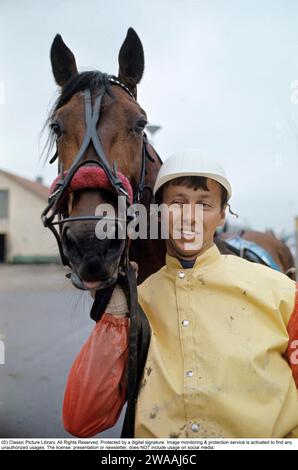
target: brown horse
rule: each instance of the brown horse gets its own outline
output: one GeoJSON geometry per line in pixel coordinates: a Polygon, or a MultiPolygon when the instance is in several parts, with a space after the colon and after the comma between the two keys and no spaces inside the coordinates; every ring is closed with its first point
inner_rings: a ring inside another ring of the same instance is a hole
{"type": "MultiPolygon", "coordinates": [[[[147,121],[146,111],[137,103],[137,87],[142,77],[144,69],[144,55],[142,43],[134,30],[130,28],[119,52],[119,71],[114,83],[110,81],[100,72],[95,71],[78,73],[75,57],[59,35],[55,37],[51,49],[51,60],[54,77],[60,88],[60,93],[49,118],[52,141],[56,140],[60,172],[64,173],[71,169],[82,148],[86,134],[86,89],[90,90],[93,105],[96,101],[99,91],[105,86],[100,107],[100,115],[95,129],[110,167],[117,161],[117,170],[127,177],[135,194],[138,189],[142,167],[142,150],[144,146],[144,131],[147,121]]],[[[117,197],[115,193],[106,189],[88,187],[87,185],[78,190],[70,192],[63,201],[63,207],[58,206],[60,213],[66,213],[68,218],[78,218],[62,224],[59,236],[64,258],[67,258],[73,274],[72,280],[76,287],[83,289],[101,288],[112,284],[117,278],[119,265],[126,241],[117,239],[97,239],[95,232],[95,222],[89,216],[94,214],[97,207],[103,203],[111,203],[116,209],[117,197]]],[[[142,281],[165,264],[165,240],[152,240],[148,238],[132,241],[130,248],[130,259],[136,261],[139,266],[138,283],[142,281]]],[[[157,174],[162,162],[151,145],[147,142],[145,181],[145,187],[153,188],[157,174]]],[[[98,160],[98,152],[91,143],[83,152],[82,162],[88,162],[89,167],[98,160]]],[[[234,254],[221,239],[214,238],[221,252],[234,254]]],[[[150,192],[144,191],[140,201],[148,207],[151,201],[150,192]]],[[[277,251],[271,255],[277,260],[277,251]]],[[[279,245],[275,250],[281,250],[279,245]]]]}
{"type": "Polygon", "coordinates": [[[234,236],[239,235],[245,240],[250,241],[255,243],[266,250],[270,255],[283,273],[284,273],[291,279],[295,280],[296,278],[295,262],[292,254],[290,250],[286,244],[280,240],[271,232],[263,232],[248,230],[243,230],[239,233],[233,232],[224,232],[219,235],[219,239],[226,240],[234,236]]]}
{"type": "MultiPolygon", "coordinates": [[[[102,99],[99,119],[96,130],[110,167],[117,161],[117,170],[127,177],[135,193],[139,183],[142,163],[142,149],[147,118],[146,113],[137,102],[137,86],[142,77],[144,69],[144,56],[142,42],[131,27],[120,49],[118,60],[119,64],[118,79],[130,92],[112,82],[106,83],[106,92],[102,99]]],[[[71,167],[81,147],[86,131],[85,116],[84,90],[90,89],[93,103],[103,84],[103,74],[96,71],[78,73],[74,55],[62,40],[61,35],[56,35],[51,48],[51,60],[54,77],[60,88],[60,94],[52,110],[48,121],[51,132],[50,141],[56,140],[60,171],[67,172],[71,167]]],[[[76,280],[74,285],[83,289],[102,287],[107,281],[111,282],[115,280],[124,246],[124,240],[99,240],[95,234],[95,220],[78,220],[71,223],[65,222],[60,233],[63,252],[67,256],[76,280]]],[[[59,207],[60,211],[67,211],[69,217],[82,217],[94,214],[97,206],[103,203],[111,203],[116,208],[117,197],[113,192],[103,189],[86,187],[69,194],[66,209],[59,207]]],[[[140,281],[163,265],[165,254],[164,241],[138,240],[131,245],[131,258],[138,262],[140,270],[140,281]]],[[[145,186],[152,188],[162,161],[151,145],[147,143],[145,186]]],[[[98,156],[93,145],[89,145],[85,151],[82,160],[91,162],[97,160],[98,156]]],[[[150,193],[145,191],[140,202],[148,205],[150,201],[150,193]]]]}

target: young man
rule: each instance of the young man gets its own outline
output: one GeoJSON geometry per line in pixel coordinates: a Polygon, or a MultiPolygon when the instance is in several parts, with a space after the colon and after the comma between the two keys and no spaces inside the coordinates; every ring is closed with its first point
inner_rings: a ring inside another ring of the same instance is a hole
{"type": "MultiPolygon", "coordinates": [[[[186,437],[233,438],[298,437],[298,356],[295,349],[298,345],[298,311],[295,299],[296,284],[284,275],[266,267],[232,256],[220,254],[212,239],[216,228],[224,223],[226,206],[231,194],[231,188],[223,170],[214,162],[193,151],[170,157],[163,165],[158,175],[154,190],[157,200],[169,206],[191,207],[186,222],[180,231],[181,238],[175,238],[174,216],[170,217],[169,236],[165,266],[138,287],[139,302],[149,321],[151,329],[151,340],[136,406],[135,437],[141,438],[186,437]],[[196,209],[203,207],[201,230],[195,227],[197,220],[196,209]]],[[[125,401],[129,325],[126,300],[121,289],[117,288],[103,316],[73,364],[66,388],[63,413],[65,427],[72,434],[83,437],[91,436],[115,424],[125,401]]]]}

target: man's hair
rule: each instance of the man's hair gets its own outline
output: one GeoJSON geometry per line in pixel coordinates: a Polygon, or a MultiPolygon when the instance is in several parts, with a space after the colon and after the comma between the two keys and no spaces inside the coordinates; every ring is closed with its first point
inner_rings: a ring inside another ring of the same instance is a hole
{"type": "MultiPolygon", "coordinates": [[[[202,189],[206,191],[210,191],[208,187],[207,177],[199,176],[181,176],[169,181],[159,188],[155,196],[155,200],[158,205],[162,203],[163,192],[166,187],[171,186],[179,186],[183,185],[189,188],[198,189],[202,189]]],[[[219,183],[221,190],[221,210],[223,210],[228,201],[228,194],[226,189],[219,183]]]]}

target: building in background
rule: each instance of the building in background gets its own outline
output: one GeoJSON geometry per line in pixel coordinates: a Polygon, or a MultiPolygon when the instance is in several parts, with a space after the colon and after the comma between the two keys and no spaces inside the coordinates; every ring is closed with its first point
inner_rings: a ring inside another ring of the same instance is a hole
{"type": "Polygon", "coordinates": [[[43,185],[41,180],[34,181],[0,170],[0,262],[17,263],[29,263],[52,262],[58,261],[58,251],[55,240],[51,233],[43,227],[41,220],[41,212],[45,208],[47,201],[49,192],[49,188],[43,185]]]}

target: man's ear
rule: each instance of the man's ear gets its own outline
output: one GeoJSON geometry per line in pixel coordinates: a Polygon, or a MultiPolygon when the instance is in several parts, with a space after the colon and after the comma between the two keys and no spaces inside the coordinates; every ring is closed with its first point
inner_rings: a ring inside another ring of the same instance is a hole
{"type": "Polygon", "coordinates": [[[53,74],[56,82],[59,86],[63,87],[66,82],[74,75],[78,74],[75,58],[71,50],[67,47],[62,38],[58,33],[55,37],[51,47],[50,55],[52,67],[53,74]]]}
{"type": "Polygon", "coordinates": [[[218,226],[219,227],[223,227],[225,225],[226,219],[226,212],[227,204],[225,204],[223,209],[221,210],[220,215],[220,222],[218,226]]]}
{"type": "Polygon", "coordinates": [[[142,44],[137,34],[133,28],[129,28],[125,39],[120,49],[118,59],[119,66],[118,77],[130,90],[136,97],[136,86],[141,80],[144,70],[144,53],[142,44]]]}

